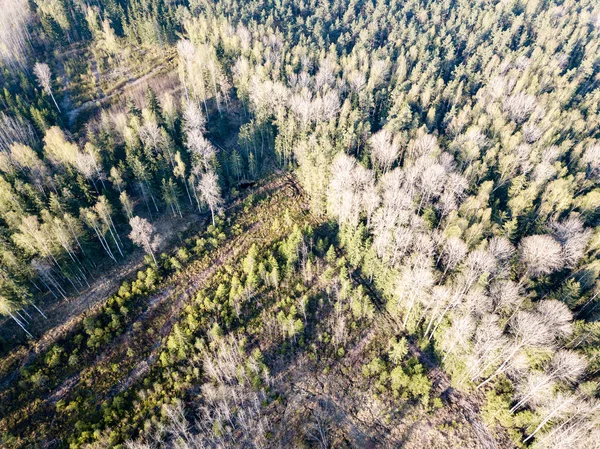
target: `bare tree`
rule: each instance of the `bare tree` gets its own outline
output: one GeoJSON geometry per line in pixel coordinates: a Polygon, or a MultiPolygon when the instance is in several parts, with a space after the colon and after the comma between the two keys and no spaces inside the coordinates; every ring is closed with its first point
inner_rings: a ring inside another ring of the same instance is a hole
{"type": "Polygon", "coordinates": [[[37,187],[40,192],[46,193],[45,187],[55,190],[55,183],[50,175],[50,171],[46,165],[39,157],[35,151],[30,147],[16,142],[11,145],[7,155],[11,165],[26,175],[30,182],[37,187]]]}
{"type": "Polygon", "coordinates": [[[139,135],[145,147],[158,154],[161,153],[166,154],[172,167],[174,166],[173,156],[170,147],[171,147],[168,135],[164,129],[158,125],[154,119],[146,119],[139,130],[139,135]]]}
{"type": "Polygon", "coordinates": [[[449,167],[446,167],[447,175],[446,174],[443,190],[437,202],[436,207],[444,218],[446,216],[453,210],[457,210],[462,202],[466,197],[465,193],[468,188],[468,182],[466,178],[460,174],[449,171],[449,167]]]}
{"type": "Polygon", "coordinates": [[[321,60],[319,65],[319,69],[315,77],[315,87],[319,90],[326,86],[332,87],[335,82],[335,75],[337,67],[336,63],[335,58],[330,56],[321,60]]]}
{"type": "Polygon", "coordinates": [[[122,193],[124,188],[125,188],[126,183],[121,172],[118,168],[113,166],[112,168],[111,166],[110,172],[109,179],[113,184],[118,189],[119,193],[122,193]]]}
{"type": "Polygon", "coordinates": [[[37,78],[39,84],[48,95],[50,95],[57,109],[60,114],[61,111],[53,95],[51,83],[51,72],[49,66],[45,63],[36,63],[34,67],[34,72],[37,78]]]}
{"type": "Polygon", "coordinates": [[[44,261],[39,259],[33,259],[31,262],[31,266],[34,270],[38,276],[43,285],[50,291],[55,298],[57,298],[55,292],[59,293],[63,299],[67,299],[66,293],[55,276],[50,265],[44,261]]]}
{"type": "MultiPolygon", "coordinates": [[[[559,408],[553,417],[562,418],[562,422],[539,434],[533,446],[536,449],[561,449],[584,448],[596,448],[600,439],[600,416],[598,412],[600,409],[600,401],[593,399],[584,399],[576,398],[574,404],[566,409],[559,408]]],[[[559,402],[563,397],[558,398],[559,402]]],[[[567,395],[567,400],[571,399],[567,395]]]]}
{"type": "Polygon", "coordinates": [[[160,241],[160,237],[155,234],[154,228],[146,219],[136,216],[129,220],[129,222],[132,229],[131,233],[129,234],[129,238],[137,245],[142,247],[147,254],[151,255],[155,263],[157,263],[154,253],[158,248],[160,241]]]}
{"type": "Polygon", "coordinates": [[[184,185],[190,204],[193,208],[193,201],[191,197],[186,176],[186,166],[181,157],[181,154],[178,150],[175,155],[175,165],[173,169],[173,173],[175,177],[179,178],[184,185]]]}
{"type": "Polygon", "coordinates": [[[444,271],[442,274],[442,280],[448,271],[454,270],[467,254],[468,248],[466,244],[459,237],[450,237],[444,241],[441,251],[440,256],[444,264],[444,271]]]}
{"type": "Polygon", "coordinates": [[[600,144],[595,144],[588,147],[584,152],[582,156],[582,161],[588,165],[589,170],[590,174],[600,180],[600,144]]]}
{"type": "Polygon", "coordinates": [[[517,379],[515,383],[516,395],[518,401],[509,411],[514,412],[522,406],[527,405],[534,407],[538,407],[550,398],[556,387],[556,383],[552,376],[542,371],[530,371],[525,377],[517,379]]]}
{"type": "Polygon", "coordinates": [[[526,268],[523,279],[528,275],[538,276],[544,274],[549,274],[563,267],[564,261],[561,245],[553,238],[547,235],[536,235],[523,238],[520,245],[521,259],[526,268]]]}
{"type": "Polygon", "coordinates": [[[112,219],[112,207],[105,196],[101,195],[98,199],[98,202],[94,205],[94,209],[98,216],[104,224],[109,231],[117,249],[122,257],[124,257],[123,253],[121,249],[122,242],[112,219]]]}
{"type": "Polygon", "coordinates": [[[557,300],[544,300],[537,303],[535,309],[544,322],[551,330],[553,337],[557,340],[561,341],[572,334],[574,329],[573,322],[573,314],[565,303],[557,300]]]}
{"type": "Polygon", "coordinates": [[[510,242],[509,240],[504,237],[494,237],[488,241],[488,251],[493,255],[497,262],[495,274],[496,276],[507,277],[510,273],[510,262],[515,250],[514,246],[510,242]]]}
{"type": "Polygon", "coordinates": [[[584,372],[587,367],[587,361],[584,357],[573,351],[561,350],[555,354],[546,368],[542,373],[538,372],[534,372],[530,374],[525,382],[521,384],[518,390],[520,399],[512,408],[510,412],[513,412],[523,405],[529,403],[538,404],[550,396],[557,382],[572,383],[578,380],[584,372]]]}
{"type": "Polygon", "coordinates": [[[365,74],[358,70],[354,70],[348,74],[347,79],[349,85],[351,90],[358,93],[365,87],[366,83],[366,78],[365,74]]]}
{"type": "Polygon", "coordinates": [[[5,0],[2,4],[2,10],[0,13],[0,59],[14,69],[18,68],[25,69],[26,57],[31,40],[28,30],[28,25],[31,15],[28,1],[24,0],[5,0]]]}
{"type": "Polygon", "coordinates": [[[312,421],[306,426],[305,431],[306,435],[312,440],[317,443],[319,449],[329,449],[331,446],[330,440],[331,436],[330,435],[332,428],[332,420],[335,415],[335,411],[334,406],[325,399],[318,401],[316,409],[312,411],[312,421]]]}
{"type": "Polygon", "coordinates": [[[85,152],[77,151],[74,163],[76,169],[87,179],[92,182],[94,188],[99,195],[101,193],[96,183],[96,179],[101,182],[103,187],[105,187],[104,183],[105,175],[101,172],[99,164],[97,152],[94,146],[88,142],[85,146],[85,152]]]}
{"type": "Polygon", "coordinates": [[[413,204],[414,194],[405,187],[405,174],[399,167],[383,175],[379,184],[381,192],[382,205],[375,213],[373,217],[373,223],[374,245],[378,255],[382,258],[389,257],[390,249],[394,252],[394,247],[395,228],[400,225],[404,225],[408,224],[409,219],[413,212],[413,204]]]}
{"type": "Polygon", "coordinates": [[[352,196],[353,178],[352,180],[353,171],[356,166],[356,159],[341,153],[334,159],[332,169],[332,177],[328,191],[328,207],[331,214],[337,216],[339,224],[345,222],[350,215],[353,201],[352,196]]]}
{"type": "Polygon", "coordinates": [[[442,362],[446,360],[449,355],[458,350],[463,350],[467,348],[475,330],[475,321],[469,313],[452,318],[452,325],[445,331],[444,336],[440,341],[440,346],[445,352],[442,362]]]}
{"type": "Polygon", "coordinates": [[[472,379],[473,380],[480,376],[489,368],[502,359],[502,362],[492,375],[479,384],[478,388],[486,384],[497,376],[515,367],[515,362],[519,363],[520,352],[528,348],[545,347],[550,348],[557,342],[572,334],[572,315],[567,306],[559,301],[551,301],[542,301],[537,304],[535,312],[520,311],[514,315],[509,327],[512,338],[511,344],[500,354],[484,365],[472,379]]]}
{"type": "Polygon", "coordinates": [[[211,161],[216,153],[214,146],[204,137],[205,127],[206,122],[205,117],[199,105],[196,102],[188,101],[185,106],[183,116],[183,128],[185,135],[186,145],[193,157],[192,164],[192,173],[200,164],[204,170],[208,170],[211,161]]]}
{"type": "MultiPolygon", "coordinates": [[[[372,186],[373,182],[373,173],[357,163],[355,159],[343,153],[339,153],[333,161],[332,172],[332,176],[327,193],[329,210],[332,215],[338,218],[338,223],[349,223],[355,226],[358,224],[360,214],[362,210],[372,214],[373,209],[372,205],[362,203],[364,196],[370,185],[371,195],[375,193],[372,186]]],[[[377,201],[377,199],[372,199],[372,201],[377,201]]]]}
{"type": "Polygon", "coordinates": [[[555,239],[562,245],[565,264],[565,268],[575,268],[583,256],[587,247],[588,243],[592,237],[592,233],[590,229],[584,229],[582,221],[577,216],[572,216],[562,222],[552,221],[549,226],[555,239]]]}
{"type": "Polygon", "coordinates": [[[522,123],[526,121],[537,106],[537,101],[535,97],[531,95],[523,93],[516,93],[506,98],[503,103],[503,109],[511,119],[518,123],[522,123]]]}
{"type": "Polygon", "coordinates": [[[205,170],[209,170],[210,163],[213,159],[216,153],[215,148],[200,132],[197,131],[186,134],[187,146],[194,158],[193,161],[195,167],[200,166],[205,170]]]}
{"type": "Polygon", "coordinates": [[[10,147],[15,144],[34,146],[37,140],[35,132],[30,122],[21,117],[13,117],[2,112],[0,112],[0,150],[9,151],[10,147]]]}
{"type": "Polygon", "coordinates": [[[372,150],[371,155],[374,165],[378,167],[384,174],[389,170],[400,154],[400,145],[398,136],[394,136],[392,133],[385,129],[383,129],[375,133],[371,138],[371,144],[372,150]]]}
{"type": "Polygon", "coordinates": [[[328,91],[323,95],[316,98],[312,103],[312,107],[315,121],[318,123],[323,121],[327,121],[335,117],[340,108],[340,103],[338,91],[334,89],[328,91]]]}
{"type": "Polygon", "coordinates": [[[429,258],[425,257],[418,253],[415,253],[408,258],[409,262],[403,266],[398,282],[397,295],[398,301],[403,304],[406,310],[402,326],[406,327],[412,311],[417,304],[422,304],[425,299],[429,294],[432,287],[435,281],[431,267],[429,258]]]}
{"type": "Polygon", "coordinates": [[[422,207],[428,204],[433,199],[437,198],[443,192],[447,176],[445,168],[441,165],[437,163],[428,163],[422,172],[420,178],[420,187],[419,192],[421,197],[417,211],[421,211],[422,207]]]}
{"type": "Polygon", "coordinates": [[[579,395],[569,393],[557,392],[541,409],[543,418],[540,423],[522,442],[527,442],[532,438],[543,428],[554,420],[570,415],[576,415],[581,403],[579,395]]]}
{"type": "Polygon", "coordinates": [[[191,80],[193,69],[193,64],[196,52],[196,49],[192,42],[186,39],[181,39],[177,44],[177,48],[178,54],[181,62],[180,69],[181,67],[182,84],[185,90],[186,97],[189,101],[188,83],[191,84],[191,80]]]}
{"type": "Polygon", "coordinates": [[[483,381],[478,385],[478,389],[499,375],[512,369],[515,365],[520,363],[523,349],[546,345],[552,341],[552,334],[549,328],[537,314],[521,311],[515,315],[510,327],[511,336],[512,338],[509,345],[503,347],[495,357],[485,363],[471,379],[473,381],[481,376],[490,368],[496,364],[497,368],[483,381]]]}
{"type": "Polygon", "coordinates": [[[433,155],[437,151],[439,150],[438,143],[436,137],[429,134],[420,133],[419,137],[410,143],[408,147],[408,154],[410,159],[414,161],[423,156],[433,155]]]}
{"type": "Polygon", "coordinates": [[[210,207],[213,225],[215,224],[215,211],[219,208],[223,201],[221,195],[217,176],[212,170],[202,175],[199,182],[198,187],[203,200],[210,207]]]}
{"type": "Polygon", "coordinates": [[[369,182],[365,187],[363,191],[361,200],[362,206],[367,218],[367,228],[371,228],[371,220],[373,215],[380,205],[381,199],[374,182],[369,182]]]}
{"type": "Polygon", "coordinates": [[[520,286],[515,282],[508,280],[500,280],[493,282],[489,289],[490,296],[492,299],[493,312],[501,315],[510,312],[516,313],[525,298],[520,295],[520,286]]]}
{"type": "Polygon", "coordinates": [[[109,257],[115,262],[117,261],[112,251],[108,242],[105,237],[106,230],[107,229],[103,227],[98,215],[93,208],[81,208],[80,211],[80,216],[83,222],[93,229],[103,248],[109,257]]]}
{"type": "Polygon", "coordinates": [[[426,335],[429,330],[429,338],[431,339],[447,313],[458,306],[483,273],[490,273],[496,267],[496,261],[492,255],[487,251],[481,250],[475,250],[470,253],[465,260],[462,271],[458,277],[452,298],[448,300],[444,309],[440,312],[438,316],[432,316],[426,332],[426,335]]]}
{"type": "Polygon", "coordinates": [[[134,216],[133,211],[134,213],[134,208],[133,203],[126,191],[122,191],[119,197],[119,199],[128,219],[131,220],[134,216]]]}
{"type": "Polygon", "coordinates": [[[183,110],[183,128],[184,132],[188,133],[194,131],[204,132],[206,127],[206,118],[202,112],[199,105],[194,101],[187,101],[183,110]]]}

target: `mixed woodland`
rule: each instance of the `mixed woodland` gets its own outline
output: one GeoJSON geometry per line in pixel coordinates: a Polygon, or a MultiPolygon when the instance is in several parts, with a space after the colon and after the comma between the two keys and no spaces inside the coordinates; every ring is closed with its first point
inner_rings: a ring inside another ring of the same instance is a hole
{"type": "Polygon", "coordinates": [[[15,448],[455,448],[593,449],[600,439],[600,4],[592,0],[3,0],[0,12],[0,447],[15,448]]]}

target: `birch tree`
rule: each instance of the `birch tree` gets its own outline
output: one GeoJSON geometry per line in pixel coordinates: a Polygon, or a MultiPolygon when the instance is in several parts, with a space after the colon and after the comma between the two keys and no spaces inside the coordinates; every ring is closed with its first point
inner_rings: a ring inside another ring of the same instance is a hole
{"type": "Polygon", "coordinates": [[[31,12],[29,6],[29,2],[25,0],[6,0],[2,5],[2,11],[0,14],[0,60],[7,63],[12,69],[19,68],[25,70],[26,58],[31,45],[31,38],[27,28],[31,18],[31,12]]]}
{"type": "Polygon", "coordinates": [[[160,243],[160,237],[155,234],[154,228],[146,219],[136,216],[129,220],[129,223],[132,229],[129,236],[133,243],[143,248],[146,253],[150,254],[156,265],[157,261],[155,256],[155,252],[158,248],[160,243]]]}
{"type": "Polygon", "coordinates": [[[119,253],[123,258],[124,256],[121,248],[122,242],[119,235],[112,218],[112,214],[113,210],[112,207],[105,196],[102,195],[98,198],[98,202],[95,204],[94,209],[98,216],[104,224],[105,228],[108,230],[119,253]]]}
{"type": "Polygon", "coordinates": [[[106,229],[102,225],[97,213],[95,212],[93,208],[82,208],[80,211],[80,216],[83,222],[94,231],[94,232],[106,254],[115,262],[117,261],[112,251],[108,242],[105,237],[106,229]]]}
{"type": "Polygon", "coordinates": [[[221,195],[217,176],[212,170],[202,175],[198,184],[198,189],[201,195],[202,199],[208,206],[211,212],[212,222],[215,226],[215,213],[223,202],[221,195]]]}
{"type": "Polygon", "coordinates": [[[0,313],[4,315],[8,315],[31,339],[33,336],[27,329],[25,320],[16,314],[16,308],[15,304],[3,296],[0,296],[0,313]]]}
{"type": "Polygon", "coordinates": [[[565,350],[561,350],[555,354],[544,371],[530,373],[525,382],[518,383],[518,401],[509,411],[514,412],[522,406],[526,404],[538,405],[551,395],[556,386],[557,382],[569,384],[577,381],[582,375],[587,367],[587,360],[582,356],[573,351],[565,350]]]}
{"type": "Polygon", "coordinates": [[[134,217],[134,208],[133,203],[131,199],[126,191],[122,191],[119,197],[120,201],[123,209],[129,221],[130,220],[134,217]]]}
{"type": "Polygon", "coordinates": [[[398,281],[398,291],[397,293],[399,302],[403,305],[406,310],[403,321],[403,326],[406,327],[412,312],[416,305],[426,301],[426,297],[430,292],[435,280],[430,266],[430,262],[427,258],[417,254],[413,254],[412,258],[403,266],[400,277],[398,281]]]}
{"type": "Polygon", "coordinates": [[[36,63],[34,67],[34,72],[37,78],[39,84],[46,93],[50,95],[59,113],[62,113],[54,97],[52,89],[51,80],[51,72],[49,66],[45,63],[36,63]]]}
{"type": "Polygon", "coordinates": [[[376,133],[371,138],[371,157],[374,165],[385,174],[388,171],[400,155],[400,147],[399,138],[391,133],[386,129],[382,129],[376,133]]]}
{"type": "Polygon", "coordinates": [[[550,236],[546,235],[536,235],[523,238],[520,245],[521,259],[524,264],[526,269],[523,278],[524,280],[527,275],[536,276],[545,274],[549,274],[561,268],[564,264],[564,260],[561,246],[557,241],[550,236]]]}

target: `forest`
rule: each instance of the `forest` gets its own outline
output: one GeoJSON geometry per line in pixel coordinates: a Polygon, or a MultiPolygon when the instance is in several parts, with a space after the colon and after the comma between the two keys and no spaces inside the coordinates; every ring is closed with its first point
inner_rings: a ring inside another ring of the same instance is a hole
{"type": "Polygon", "coordinates": [[[0,15],[0,447],[60,449],[271,449],[429,448],[500,449],[598,449],[600,433],[600,2],[585,0],[2,0],[0,15]]]}

